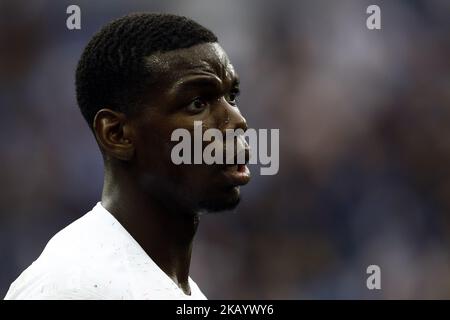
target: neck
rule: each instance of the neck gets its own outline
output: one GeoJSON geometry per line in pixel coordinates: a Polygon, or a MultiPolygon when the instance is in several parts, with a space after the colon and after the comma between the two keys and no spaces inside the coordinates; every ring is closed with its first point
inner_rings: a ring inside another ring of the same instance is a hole
{"type": "Polygon", "coordinates": [[[198,226],[198,215],[183,211],[179,208],[169,207],[150,197],[148,192],[144,192],[135,179],[106,172],[101,203],[124,227],[150,257],[187,295],[191,294],[188,280],[193,240],[198,226]]]}

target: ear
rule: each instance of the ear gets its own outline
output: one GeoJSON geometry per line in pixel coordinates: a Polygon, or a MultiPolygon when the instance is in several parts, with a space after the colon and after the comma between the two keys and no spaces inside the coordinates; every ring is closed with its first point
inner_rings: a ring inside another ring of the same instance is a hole
{"type": "Polygon", "coordinates": [[[125,114],[108,109],[101,109],[96,114],[93,124],[94,133],[99,144],[104,153],[114,158],[121,160],[128,161],[132,159],[135,151],[135,147],[132,140],[132,132],[130,124],[127,122],[127,118],[125,114]]]}

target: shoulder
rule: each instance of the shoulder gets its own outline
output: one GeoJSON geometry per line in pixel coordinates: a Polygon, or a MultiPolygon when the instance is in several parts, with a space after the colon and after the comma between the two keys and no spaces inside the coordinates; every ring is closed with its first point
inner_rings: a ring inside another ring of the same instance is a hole
{"type": "Polygon", "coordinates": [[[127,292],[127,283],[126,266],[120,265],[124,261],[122,253],[114,248],[115,241],[120,241],[120,236],[111,231],[108,224],[113,222],[92,210],[60,231],[52,237],[37,260],[32,263],[11,285],[5,299],[125,299],[127,292]]]}
{"type": "Polygon", "coordinates": [[[57,300],[94,299],[128,299],[124,295],[127,291],[123,289],[123,283],[120,283],[120,279],[115,279],[114,283],[103,276],[97,276],[103,273],[92,272],[83,267],[77,266],[67,266],[67,268],[62,268],[58,267],[45,269],[38,265],[32,265],[12,284],[4,300],[40,300],[53,299],[57,300]]]}

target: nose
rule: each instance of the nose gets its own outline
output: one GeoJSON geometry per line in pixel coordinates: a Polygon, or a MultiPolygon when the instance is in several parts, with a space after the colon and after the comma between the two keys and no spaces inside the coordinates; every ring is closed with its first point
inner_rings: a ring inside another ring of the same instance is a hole
{"type": "Polygon", "coordinates": [[[234,106],[227,104],[225,118],[225,129],[231,129],[235,130],[237,129],[241,129],[245,132],[248,128],[247,122],[246,120],[242,115],[238,108],[234,106]]]}

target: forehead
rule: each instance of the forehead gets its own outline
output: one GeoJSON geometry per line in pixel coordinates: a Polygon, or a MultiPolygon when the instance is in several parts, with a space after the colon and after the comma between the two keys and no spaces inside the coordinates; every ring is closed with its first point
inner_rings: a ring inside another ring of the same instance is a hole
{"type": "Polygon", "coordinates": [[[226,53],[218,43],[204,43],[184,49],[180,49],[167,52],[154,54],[146,58],[147,66],[151,68],[153,72],[157,72],[162,77],[168,80],[177,80],[184,76],[194,74],[213,74],[222,79],[227,78],[236,78],[235,71],[226,53]]]}

